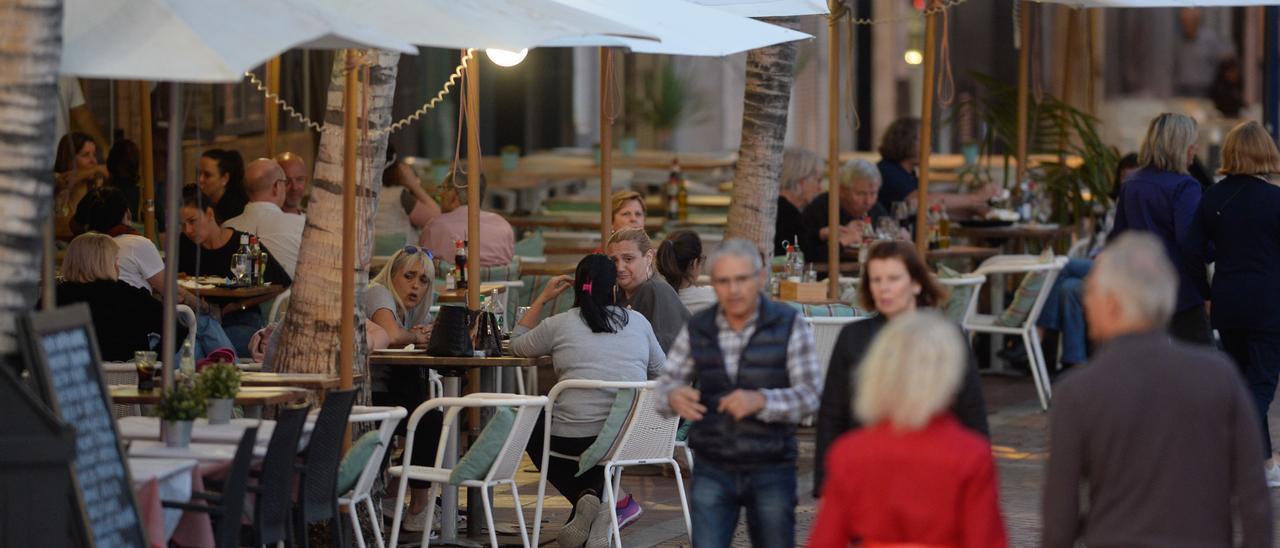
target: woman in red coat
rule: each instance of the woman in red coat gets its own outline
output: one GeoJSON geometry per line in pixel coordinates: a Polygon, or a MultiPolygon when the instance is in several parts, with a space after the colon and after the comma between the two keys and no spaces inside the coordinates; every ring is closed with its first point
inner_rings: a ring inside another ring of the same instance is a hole
{"type": "Polygon", "coordinates": [[[855,414],[868,426],[841,436],[827,453],[826,478],[818,515],[809,540],[809,547],[843,547],[854,545],[868,548],[893,546],[1001,548],[1008,545],[998,501],[998,486],[990,446],[986,438],[963,427],[948,409],[957,391],[964,372],[967,348],[957,328],[934,311],[920,311],[891,321],[876,339],[857,373],[855,414]]]}

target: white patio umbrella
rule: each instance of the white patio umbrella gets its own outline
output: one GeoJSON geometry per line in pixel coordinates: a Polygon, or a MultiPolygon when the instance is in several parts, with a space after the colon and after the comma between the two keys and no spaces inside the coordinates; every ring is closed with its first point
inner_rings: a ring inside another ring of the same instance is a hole
{"type": "Polygon", "coordinates": [[[93,78],[196,82],[237,82],[243,77],[244,72],[291,48],[328,49],[357,48],[379,48],[415,54],[417,50],[409,44],[383,34],[360,22],[368,18],[339,16],[308,0],[217,0],[66,0],[63,22],[62,74],[93,78]]]}
{"type": "Polygon", "coordinates": [[[690,0],[695,3],[715,8],[744,17],[778,17],[829,14],[829,10],[825,0],[690,0]]]}

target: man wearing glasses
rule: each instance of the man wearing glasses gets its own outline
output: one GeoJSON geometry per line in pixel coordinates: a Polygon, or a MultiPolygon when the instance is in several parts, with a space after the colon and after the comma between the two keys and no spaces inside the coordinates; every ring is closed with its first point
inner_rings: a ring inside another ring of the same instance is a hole
{"type": "Polygon", "coordinates": [[[694,315],[671,346],[659,388],[659,401],[668,403],[662,414],[676,414],[693,424],[687,440],[695,455],[691,496],[692,544],[699,547],[729,547],[740,510],[745,507],[752,545],[788,548],[795,545],[796,467],[796,425],[817,410],[822,386],[811,327],[794,308],[770,300],[761,292],[763,264],[758,248],[743,239],[726,240],[707,260],[719,303],[694,315]]]}
{"type": "Polygon", "coordinates": [[[245,188],[249,201],[242,214],[226,221],[222,226],[258,236],[259,240],[267,249],[269,255],[274,257],[287,272],[291,278],[295,278],[295,270],[305,222],[305,216],[283,212],[283,208],[288,191],[289,181],[282,167],[274,159],[260,158],[249,163],[245,169],[245,188]]]}

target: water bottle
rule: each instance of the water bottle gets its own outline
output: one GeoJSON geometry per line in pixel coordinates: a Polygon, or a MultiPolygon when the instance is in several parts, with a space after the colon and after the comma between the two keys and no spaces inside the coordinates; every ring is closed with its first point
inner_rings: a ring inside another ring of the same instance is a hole
{"type": "Polygon", "coordinates": [[[183,374],[190,378],[195,375],[195,353],[190,337],[184,343],[181,351],[179,365],[179,371],[183,374]]]}
{"type": "Polygon", "coordinates": [[[246,285],[246,278],[250,275],[249,240],[248,235],[241,235],[239,249],[233,254],[231,268],[234,278],[234,285],[239,286],[246,285]]]}
{"type": "Polygon", "coordinates": [[[787,280],[794,282],[801,282],[804,274],[804,260],[796,250],[794,245],[789,245],[787,249],[786,268],[785,266],[787,280]]]}

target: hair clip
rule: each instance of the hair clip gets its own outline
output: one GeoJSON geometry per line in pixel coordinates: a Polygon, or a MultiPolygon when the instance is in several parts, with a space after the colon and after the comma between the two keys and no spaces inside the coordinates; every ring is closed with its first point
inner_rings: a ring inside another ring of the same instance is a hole
{"type": "Polygon", "coordinates": [[[591,293],[592,295],[592,283],[588,282],[589,283],[584,283],[582,286],[582,290],[590,295],[591,293]]]}

